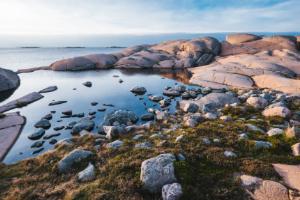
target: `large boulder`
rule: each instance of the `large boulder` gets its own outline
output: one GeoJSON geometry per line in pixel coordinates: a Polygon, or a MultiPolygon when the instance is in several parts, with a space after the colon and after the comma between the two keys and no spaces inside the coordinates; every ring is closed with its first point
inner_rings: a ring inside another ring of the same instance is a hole
{"type": "Polygon", "coordinates": [[[114,56],[110,54],[91,54],[93,55],[89,55],[71,58],[60,60],[55,62],[50,65],[51,69],[55,71],[77,71],[81,70],[100,69],[105,69],[109,68],[113,66],[117,60],[118,59],[114,56]]]}
{"type": "Polygon", "coordinates": [[[285,184],[289,187],[297,190],[300,191],[300,178],[299,180],[300,167],[299,165],[295,165],[277,164],[273,164],[273,166],[276,172],[282,177],[285,184]]]}
{"type": "Polygon", "coordinates": [[[279,183],[274,181],[266,180],[261,179],[256,177],[246,175],[242,175],[240,178],[242,187],[250,194],[253,199],[258,200],[289,200],[288,190],[286,187],[279,183]]]}
{"type": "Polygon", "coordinates": [[[106,115],[104,118],[103,126],[104,125],[110,126],[117,125],[128,125],[135,124],[138,120],[138,118],[134,112],[125,110],[119,110],[115,111],[106,115]]]}
{"type": "Polygon", "coordinates": [[[162,196],[163,200],[176,200],[180,199],[180,198],[182,195],[183,194],[181,185],[178,183],[174,183],[172,184],[168,184],[163,186],[162,191],[162,196]]]}
{"type": "Polygon", "coordinates": [[[179,104],[181,104],[183,109],[184,105],[186,105],[192,104],[192,103],[197,105],[199,109],[203,112],[213,112],[220,108],[224,107],[227,104],[239,103],[239,99],[231,94],[223,93],[211,93],[197,100],[184,100],[179,104]]]}
{"type": "Polygon", "coordinates": [[[156,192],[160,191],[163,186],[167,184],[170,184],[176,182],[176,178],[174,173],[174,169],[173,162],[176,160],[174,155],[172,154],[160,154],[159,156],[143,161],[141,167],[141,171],[140,180],[142,181],[144,188],[151,192],[156,192]]]}
{"type": "Polygon", "coordinates": [[[58,169],[60,173],[67,173],[73,170],[74,167],[76,167],[76,165],[82,164],[82,162],[89,160],[89,158],[94,154],[90,151],[79,149],[75,149],[61,159],[58,163],[58,169]]]}
{"type": "Polygon", "coordinates": [[[0,93],[3,92],[9,91],[10,90],[14,90],[19,86],[20,82],[19,76],[14,72],[13,71],[1,68],[0,69],[0,93]]]}
{"type": "Polygon", "coordinates": [[[239,33],[237,34],[230,34],[226,36],[226,41],[230,43],[231,44],[238,44],[242,43],[249,42],[261,39],[261,37],[256,35],[244,33],[239,33]]]}
{"type": "Polygon", "coordinates": [[[157,52],[146,50],[148,51],[145,50],[138,52],[126,57],[121,58],[116,64],[116,68],[151,68],[155,65],[159,63],[160,61],[169,60],[172,58],[171,55],[164,53],[157,52]]]}

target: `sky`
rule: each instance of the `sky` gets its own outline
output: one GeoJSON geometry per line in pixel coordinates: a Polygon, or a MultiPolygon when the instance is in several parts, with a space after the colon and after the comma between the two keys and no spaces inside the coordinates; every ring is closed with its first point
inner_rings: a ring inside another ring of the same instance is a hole
{"type": "Polygon", "coordinates": [[[208,33],[217,32],[283,32],[300,31],[300,23],[298,18],[300,11],[300,0],[0,0],[0,34],[5,35],[61,35],[76,34],[80,35],[93,34],[142,34],[194,32],[208,33]]]}

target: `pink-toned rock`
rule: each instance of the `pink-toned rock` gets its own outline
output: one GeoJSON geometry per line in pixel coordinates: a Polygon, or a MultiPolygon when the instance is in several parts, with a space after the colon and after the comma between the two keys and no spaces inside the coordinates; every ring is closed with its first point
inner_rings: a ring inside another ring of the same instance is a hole
{"type": "Polygon", "coordinates": [[[300,80],[292,79],[274,75],[258,75],[260,76],[256,76],[252,77],[258,87],[263,88],[267,88],[276,90],[281,91],[287,93],[300,94],[300,80]]]}
{"type": "Polygon", "coordinates": [[[300,165],[295,165],[277,164],[273,164],[273,166],[275,170],[282,178],[285,184],[291,188],[295,189],[299,191],[300,191],[300,180],[299,176],[300,172],[300,165]]]}
{"type": "Polygon", "coordinates": [[[297,46],[295,37],[291,36],[292,37],[282,36],[275,36],[271,37],[266,37],[260,40],[257,40],[249,42],[238,44],[231,44],[227,42],[223,42],[222,44],[222,48],[220,56],[226,56],[240,54],[255,54],[262,51],[266,51],[279,50],[287,49],[293,51],[297,51],[297,46]]]}
{"type": "Polygon", "coordinates": [[[52,69],[48,66],[40,66],[42,67],[37,67],[29,68],[21,69],[17,70],[17,72],[18,74],[23,73],[29,73],[41,70],[50,70],[52,69]]]}
{"type": "Polygon", "coordinates": [[[249,42],[261,39],[262,38],[256,35],[244,33],[239,33],[237,34],[230,34],[226,36],[226,41],[230,43],[231,44],[238,44],[242,43],[249,42]]]}
{"type": "Polygon", "coordinates": [[[291,115],[291,111],[287,108],[283,106],[275,106],[277,107],[273,107],[267,108],[262,112],[263,116],[268,117],[272,117],[276,116],[280,117],[285,118],[289,117],[291,115]]]}
{"type": "Polygon", "coordinates": [[[117,60],[118,59],[114,56],[109,54],[91,54],[93,55],[89,55],[71,58],[60,60],[55,62],[50,65],[51,69],[55,71],[77,71],[81,70],[100,69],[106,69],[112,67],[117,60]]]}
{"type": "Polygon", "coordinates": [[[19,115],[19,113],[7,113],[9,114],[5,114],[5,116],[0,118],[0,161],[2,160],[12,146],[13,145],[22,129],[22,128],[25,123],[25,119],[24,117],[19,115]]]}

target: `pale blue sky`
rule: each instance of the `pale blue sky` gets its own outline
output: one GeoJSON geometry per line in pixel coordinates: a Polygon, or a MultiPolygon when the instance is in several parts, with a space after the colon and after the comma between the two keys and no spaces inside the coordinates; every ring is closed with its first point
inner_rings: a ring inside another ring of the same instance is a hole
{"type": "Polygon", "coordinates": [[[151,33],[196,32],[278,32],[299,31],[299,27],[300,23],[298,18],[300,11],[300,0],[148,0],[57,0],[0,0],[0,34],[35,34],[46,35],[69,34],[117,34],[132,33],[136,34],[151,33]]]}

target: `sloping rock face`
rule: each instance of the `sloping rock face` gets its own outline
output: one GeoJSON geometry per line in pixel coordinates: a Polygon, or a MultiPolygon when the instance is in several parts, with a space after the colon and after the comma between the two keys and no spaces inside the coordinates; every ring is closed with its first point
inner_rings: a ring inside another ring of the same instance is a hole
{"type": "Polygon", "coordinates": [[[282,177],[285,184],[291,188],[295,189],[299,191],[300,191],[300,181],[299,177],[300,169],[300,165],[295,165],[277,164],[273,164],[273,166],[276,172],[282,177]]]}
{"type": "Polygon", "coordinates": [[[300,81],[290,78],[295,78],[300,72],[299,61],[300,63],[300,54],[296,52],[284,49],[282,50],[265,51],[254,54],[243,54],[217,58],[215,62],[209,65],[190,69],[193,75],[190,80],[190,83],[204,86],[208,86],[214,88],[251,88],[255,86],[262,88],[268,88],[277,90],[288,93],[300,93],[300,81]]]}
{"type": "Polygon", "coordinates": [[[240,42],[244,40],[239,40],[239,36],[230,36],[226,37],[231,39],[222,43],[222,50],[220,55],[222,56],[226,56],[240,54],[255,54],[261,51],[267,51],[280,50],[287,49],[291,51],[297,51],[297,41],[296,37],[290,36],[277,36],[267,37],[257,40],[245,42],[240,42]],[[229,43],[234,40],[234,44],[229,43]]]}
{"type": "Polygon", "coordinates": [[[19,86],[20,82],[19,76],[14,72],[13,71],[1,68],[0,69],[0,93],[3,92],[16,89],[19,86]]]}
{"type": "Polygon", "coordinates": [[[8,113],[1,117],[0,118],[0,161],[1,161],[14,143],[18,137],[20,132],[21,132],[22,128],[25,123],[25,118],[18,113],[8,113]]]}

